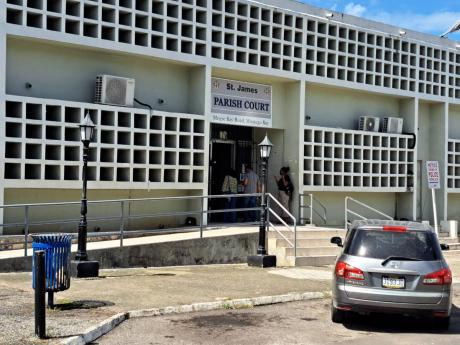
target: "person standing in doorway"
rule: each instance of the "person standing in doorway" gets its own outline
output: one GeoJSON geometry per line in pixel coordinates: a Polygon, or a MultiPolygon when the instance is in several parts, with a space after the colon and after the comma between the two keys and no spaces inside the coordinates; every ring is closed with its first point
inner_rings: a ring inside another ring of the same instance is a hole
{"type": "MultiPolygon", "coordinates": [[[[228,194],[229,196],[227,202],[226,209],[231,210],[236,208],[236,199],[233,195],[237,195],[237,186],[238,184],[235,170],[229,168],[224,179],[223,184],[221,189],[223,194],[228,194]]],[[[236,221],[236,212],[230,212],[228,211],[224,213],[224,222],[228,222],[235,223],[236,221]]]]}
{"type": "MultiPolygon", "coordinates": [[[[243,182],[244,188],[244,194],[254,194],[260,192],[260,181],[259,177],[252,169],[251,165],[247,163],[246,168],[246,172],[245,177],[243,182]]],[[[253,208],[257,206],[257,197],[255,196],[245,197],[245,208],[253,208]]],[[[251,222],[255,222],[257,219],[257,210],[246,211],[245,221],[251,222]]]]}
{"type": "MultiPolygon", "coordinates": [[[[291,212],[291,208],[290,206],[294,188],[289,173],[290,167],[282,167],[280,170],[280,176],[278,177],[276,176],[274,177],[278,187],[278,199],[281,204],[287,211],[291,212]]],[[[283,210],[281,216],[283,220],[288,224],[291,220],[289,214],[283,210]]]]}

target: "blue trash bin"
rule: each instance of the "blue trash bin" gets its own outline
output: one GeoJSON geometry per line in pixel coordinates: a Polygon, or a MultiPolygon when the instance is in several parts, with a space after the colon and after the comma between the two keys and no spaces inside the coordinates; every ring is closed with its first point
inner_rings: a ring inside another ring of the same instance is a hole
{"type": "MultiPolygon", "coordinates": [[[[53,307],[53,292],[63,291],[70,288],[70,275],[71,277],[70,260],[72,235],[68,234],[41,234],[39,235],[32,235],[33,241],[32,247],[35,255],[35,250],[41,250],[45,251],[46,290],[48,293],[48,306],[53,307]]],[[[32,273],[33,271],[32,284],[35,290],[35,261],[35,256],[34,254],[32,264],[33,266],[32,273]]]]}

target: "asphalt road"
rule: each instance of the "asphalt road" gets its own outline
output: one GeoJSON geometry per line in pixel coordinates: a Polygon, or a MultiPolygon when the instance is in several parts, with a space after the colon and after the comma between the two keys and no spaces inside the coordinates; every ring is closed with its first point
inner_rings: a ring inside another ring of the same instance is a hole
{"type": "MultiPolygon", "coordinates": [[[[131,344],[172,344],[187,345],[191,344],[212,345],[218,344],[233,345],[252,345],[305,344],[314,345],[318,344],[389,345],[415,345],[431,344],[456,345],[460,344],[460,310],[455,306],[449,331],[439,331],[427,320],[417,319],[400,316],[376,315],[363,316],[355,315],[346,325],[334,324],[330,321],[330,300],[316,300],[315,301],[299,302],[236,310],[225,310],[128,320],[113,331],[93,343],[102,345],[131,344]]],[[[460,284],[455,284],[454,305],[460,306],[460,284]]]]}

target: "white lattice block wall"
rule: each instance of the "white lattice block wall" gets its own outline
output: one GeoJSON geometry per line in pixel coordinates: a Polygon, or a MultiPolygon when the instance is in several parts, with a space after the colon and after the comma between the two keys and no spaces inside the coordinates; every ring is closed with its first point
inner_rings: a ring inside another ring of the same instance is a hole
{"type": "Polygon", "coordinates": [[[289,3],[276,7],[257,2],[241,0],[103,0],[99,1],[49,0],[7,0],[7,23],[20,26],[61,33],[64,41],[70,36],[94,39],[94,46],[98,46],[99,40],[118,42],[133,47],[138,46],[158,50],[210,57],[218,65],[218,61],[227,61],[301,75],[307,75],[344,82],[381,87],[396,91],[460,99],[460,54],[455,47],[410,38],[398,33],[400,29],[395,27],[389,32],[387,27],[381,29],[374,22],[371,29],[281,8],[288,7],[289,3]]]}
{"type": "Polygon", "coordinates": [[[460,192],[460,140],[452,139],[448,139],[447,164],[447,185],[448,191],[453,192],[460,192]]]}
{"type": "Polygon", "coordinates": [[[412,136],[402,135],[310,126],[304,126],[304,185],[306,190],[330,191],[357,191],[402,192],[408,191],[413,185],[414,163],[414,151],[411,147],[412,143],[412,136]]]}
{"type": "Polygon", "coordinates": [[[81,177],[81,158],[82,150],[78,125],[86,113],[90,114],[96,128],[91,147],[89,159],[88,177],[90,181],[109,182],[116,188],[118,184],[125,189],[128,182],[132,188],[147,188],[151,183],[160,188],[166,183],[168,188],[202,188],[204,181],[205,120],[204,116],[162,112],[133,108],[129,108],[15,96],[7,96],[5,104],[5,167],[4,178],[6,183],[18,180],[28,180],[28,186],[35,180],[39,186],[40,181],[79,181],[81,177]]]}

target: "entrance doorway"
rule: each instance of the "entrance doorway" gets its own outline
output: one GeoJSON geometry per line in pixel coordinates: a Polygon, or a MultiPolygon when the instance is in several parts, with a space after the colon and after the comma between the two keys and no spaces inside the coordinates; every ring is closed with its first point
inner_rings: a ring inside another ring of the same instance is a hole
{"type": "MultiPolygon", "coordinates": [[[[244,170],[243,165],[248,164],[255,166],[255,157],[254,152],[255,146],[253,140],[253,129],[249,127],[231,126],[227,125],[213,124],[211,128],[209,178],[209,190],[211,195],[218,195],[222,194],[222,185],[227,172],[231,169],[235,170],[238,181],[238,192],[243,193],[243,188],[242,183],[244,170]]],[[[209,200],[209,210],[225,209],[227,201],[223,198],[209,200]]],[[[223,222],[224,217],[223,213],[210,214],[209,222],[223,222]]],[[[243,220],[243,212],[237,213],[237,220],[243,220]]],[[[242,200],[237,199],[237,207],[242,207],[242,200]]]]}

